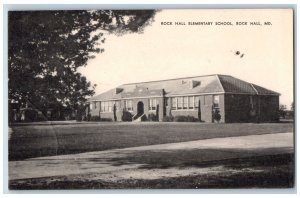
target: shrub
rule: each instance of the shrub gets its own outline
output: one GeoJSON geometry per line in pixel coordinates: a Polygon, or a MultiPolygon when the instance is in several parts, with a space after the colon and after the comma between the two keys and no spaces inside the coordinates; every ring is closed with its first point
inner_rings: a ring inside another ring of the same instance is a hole
{"type": "Polygon", "coordinates": [[[91,117],[91,116],[92,115],[88,114],[86,119],[88,120],[86,121],[90,121],[91,117]]]}
{"type": "Polygon", "coordinates": [[[175,116],[174,119],[175,122],[195,122],[200,121],[198,119],[192,116],[175,116]]]}
{"type": "Polygon", "coordinates": [[[164,116],[162,120],[164,122],[170,122],[174,121],[174,117],[172,116],[164,116]]]}
{"type": "Polygon", "coordinates": [[[125,110],[123,110],[122,117],[122,121],[132,121],[132,114],[129,112],[125,110]]]}
{"type": "Polygon", "coordinates": [[[157,121],[157,117],[154,113],[150,113],[148,116],[148,121],[157,121]]]}
{"type": "Polygon", "coordinates": [[[110,118],[101,118],[100,121],[109,122],[111,122],[114,121],[110,118]]]}
{"type": "Polygon", "coordinates": [[[82,121],[82,115],[79,113],[77,113],[76,116],[76,121],[82,121]]]}
{"type": "Polygon", "coordinates": [[[21,121],[29,122],[33,122],[37,120],[38,114],[38,112],[36,110],[32,109],[26,109],[22,111],[21,114],[22,115],[23,113],[23,116],[21,116],[21,121]]]}
{"type": "Polygon", "coordinates": [[[101,121],[100,116],[91,116],[90,121],[100,121],[100,119],[101,121]]]}
{"type": "Polygon", "coordinates": [[[221,119],[221,117],[220,112],[217,108],[213,114],[213,119],[216,120],[219,124],[219,122],[221,119]]]}
{"type": "Polygon", "coordinates": [[[38,114],[37,117],[36,121],[47,121],[46,115],[45,117],[42,113],[40,114],[38,114]]]}

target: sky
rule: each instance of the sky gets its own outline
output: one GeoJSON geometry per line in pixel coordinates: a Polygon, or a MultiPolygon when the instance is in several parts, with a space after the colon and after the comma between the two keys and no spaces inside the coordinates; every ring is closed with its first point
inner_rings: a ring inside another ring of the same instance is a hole
{"type": "Polygon", "coordinates": [[[87,66],[78,70],[93,84],[97,84],[96,95],[125,83],[140,82],[212,74],[226,74],[253,83],[280,93],[280,103],[287,105],[288,110],[293,99],[293,17],[292,10],[271,9],[267,10],[242,9],[229,10],[199,9],[197,10],[163,10],[157,13],[151,26],[147,26],[142,34],[135,33],[118,36],[111,34],[105,34],[106,40],[102,46],[105,50],[102,54],[97,54],[95,59],[89,60],[87,66]],[[212,25],[188,25],[190,22],[212,22],[212,25]],[[237,25],[236,22],[247,22],[247,25],[237,25]],[[172,25],[162,25],[162,22],[172,22],[172,25]],[[262,25],[250,25],[250,22],[258,22],[262,25]],[[186,25],[175,25],[175,22],[182,22],[186,25]],[[224,25],[215,25],[219,21],[224,25]],[[229,21],[233,25],[227,25],[229,21]]]}

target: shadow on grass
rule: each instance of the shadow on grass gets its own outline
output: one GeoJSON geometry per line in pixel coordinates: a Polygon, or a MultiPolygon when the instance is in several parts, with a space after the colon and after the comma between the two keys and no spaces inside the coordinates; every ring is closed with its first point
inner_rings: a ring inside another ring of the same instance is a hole
{"type": "MultiPolygon", "coordinates": [[[[294,186],[294,159],[293,154],[284,154],[260,156],[255,156],[211,161],[199,162],[192,159],[188,163],[186,160],[188,153],[184,152],[176,160],[183,160],[182,162],[174,161],[172,162],[164,158],[166,153],[160,154],[161,158],[157,158],[147,159],[151,154],[145,155],[143,160],[141,156],[130,156],[126,159],[111,159],[116,165],[125,163],[148,163],[141,169],[168,168],[174,167],[181,168],[187,168],[191,166],[206,167],[223,166],[223,171],[218,173],[202,174],[177,177],[171,176],[158,179],[124,179],[116,181],[90,180],[84,178],[86,175],[77,176],[76,178],[71,178],[67,176],[52,177],[31,179],[14,180],[9,182],[9,186],[11,190],[46,189],[171,189],[220,188],[224,189],[233,188],[290,188],[294,186]],[[239,170],[247,168],[249,171],[238,171],[234,173],[227,171],[233,168],[239,170]]],[[[156,151],[151,156],[159,155],[156,151]]]]}
{"type": "Polygon", "coordinates": [[[291,148],[278,148],[256,149],[229,149],[220,148],[216,149],[193,149],[159,150],[138,150],[122,151],[123,157],[98,158],[96,157],[86,159],[96,164],[103,164],[103,162],[109,162],[113,166],[117,166],[135,164],[140,164],[139,169],[153,169],[157,168],[161,169],[166,168],[184,168],[192,166],[199,167],[206,167],[223,165],[229,168],[242,168],[241,164],[252,166],[272,166],[284,164],[288,162],[292,162],[292,154],[281,154],[286,157],[279,155],[273,155],[273,153],[286,153],[291,152],[291,148]]]}

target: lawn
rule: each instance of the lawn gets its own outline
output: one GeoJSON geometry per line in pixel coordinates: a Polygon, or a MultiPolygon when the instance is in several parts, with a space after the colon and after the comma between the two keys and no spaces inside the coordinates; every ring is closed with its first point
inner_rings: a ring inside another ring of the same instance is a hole
{"type": "Polygon", "coordinates": [[[193,123],[81,123],[83,124],[59,125],[38,125],[12,126],[13,133],[11,135],[9,142],[9,160],[22,160],[28,158],[54,155],[71,154],[92,151],[98,151],[119,148],[123,148],[147,145],[180,142],[213,138],[222,137],[228,137],[263,134],[293,132],[293,124],[289,123],[247,124],[215,124],[193,123]]]}

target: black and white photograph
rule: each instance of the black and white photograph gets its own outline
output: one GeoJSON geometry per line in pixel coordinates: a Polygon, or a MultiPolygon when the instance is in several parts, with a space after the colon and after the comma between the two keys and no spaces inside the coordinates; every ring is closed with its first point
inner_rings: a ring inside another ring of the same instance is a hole
{"type": "Polygon", "coordinates": [[[192,189],[199,193],[204,189],[291,189],[295,186],[294,57],[294,8],[261,8],[248,8],[187,9],[112,9],[36,10],[8,10],[8,99],[8,141],[8,186],[10,191],[39,190],[93,190],[122,189],[192,189]]]}

